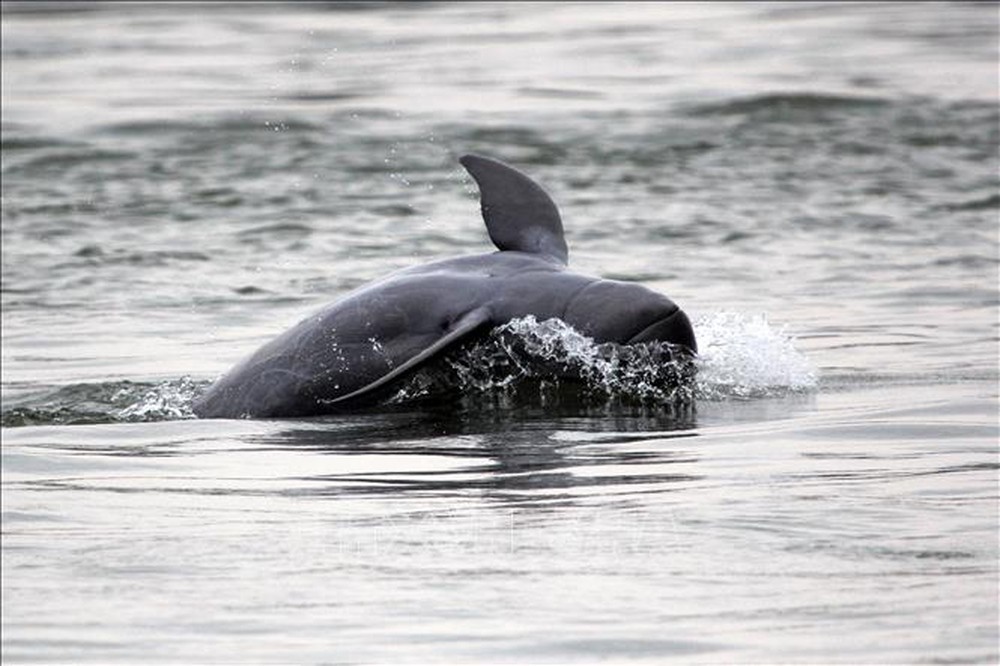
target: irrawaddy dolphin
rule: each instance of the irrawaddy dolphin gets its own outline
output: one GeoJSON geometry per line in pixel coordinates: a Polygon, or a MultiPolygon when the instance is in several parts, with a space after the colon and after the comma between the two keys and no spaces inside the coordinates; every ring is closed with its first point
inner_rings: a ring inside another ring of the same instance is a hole
{"type": "Polygon", "coordinates": [[[568,252],[558,208],[540,186],[518,170],[490,158],[468,154],[459,160],[479,185],[483,218],[497,252],[447,259],[398,271],[352,292],[310,316],[253,353],[218,380],[192,404],[195,414],[203,418],[294,417],[340,412],[373,402],[417,368],[452,348],[513,319],[532,315],[539,320],[558,318],[599,343],[669,342],[696,352],[696,340],[688,317],[673,301],[638,284],[586,277],[566,270],[568,252]]]}

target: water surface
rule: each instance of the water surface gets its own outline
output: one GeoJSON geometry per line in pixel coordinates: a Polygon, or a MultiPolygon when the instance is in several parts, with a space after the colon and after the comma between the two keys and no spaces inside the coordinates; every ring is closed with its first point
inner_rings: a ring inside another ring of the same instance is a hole
{"type": "Polygon", "coordinates": [[[113,662],[663,662],[997,662],[998,604],[998,10],[995,4],[575,4],[49,5],[6,3],[2,14],[3,650],[6,661],[113,662]],[[312,420],[202,421],[189,418],[190,399],[241,357],[328,301],[395,268],[489,248],[474,185],[456,162],[467,151],[515,163],[545,185],[561,208],[574,271],[643,283],[677,300],[694,318],[702,352],[696,400],[679,408],[495,400],[462,405],[408,406],[312,420]]]}

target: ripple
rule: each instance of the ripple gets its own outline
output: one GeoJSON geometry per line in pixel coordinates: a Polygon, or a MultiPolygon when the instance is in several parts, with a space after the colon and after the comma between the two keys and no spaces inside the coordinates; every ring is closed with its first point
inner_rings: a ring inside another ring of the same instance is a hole
{"type": "Polygon", "coordinates": [[[529,96],[545,98],[564,99],[600,99],[606,96],[598,91],[581,89],[577,89],[546,87],[523,87],[517,90],[520,93],[529,96]]]}
{"type": "Polygon", "coordinates": [[[369,94],[360,92],[352,92],[332,91],[328,92],[310,91],[301,91],[286,95],[285,98],[290,100],[302,102],[342,102],[363,99],[370,96],[369,94]]]}
{"type": "MultiPolygon", "coordinates": [[[[107,250],[96,244],[88,244],[76,251],[73,256],[85,259],[92,265],[106,265],[127,264],[146,267],[161,266],[175,262],[199,262],[210,261],[210,256],[202,252],[190,250],[166,250],[144,251],[135,252],[122,249],[107,250]]],[[[64,264],[56,267],[68,266],[73,264],[64,264]]]]}
{"type": "Polygon", "coordinates": [[[804,93],[775,93],[745,97],[718,103],[696,105],[686,111],[691,115],[752,115],[756,117],[770,116],[790,119],[795,117],[812,118],[829,111],[869,110],[888,106],[890,102],[885,98],[804,93]]]}
{"type": "Polygon", "coordinates": [[[969,211],[990,210],[1000,208],[1000,194],[993,194],[982,198],[974,199],[961,202],[945,204],[939,206],[940,209],[952,211],[969,211]]]}
{"type": "Polygon", "coordinates": [[[279,223],[259,226],[239,231],[237,235],[244,238],[250,238],[262,236],[291,237],[300,237],[309,235],[313,233],[314,229],[309,225],[300,223],[279,223]]]}
{"type": "Polygon", "coordinates": [[[137,159],[138,155],[129,151],[101,149],[89,147],[82,147],[77,150],[69,151],[59,150],[50,152],[44,151],[19,163],[9,166],[9,172],[25,171],[31,173],[55,169],[64,169],[84,166],[96,163],[121,162],[137,159]]]}

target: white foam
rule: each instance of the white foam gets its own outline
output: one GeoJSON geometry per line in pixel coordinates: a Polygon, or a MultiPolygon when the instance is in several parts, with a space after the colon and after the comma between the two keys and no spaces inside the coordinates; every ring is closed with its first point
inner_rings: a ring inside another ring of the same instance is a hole
{"type": "Polygon", "coordinates": [[[696,396],[700,399],[719,400],[729,398],[760,397],[814,389],[817,384],[817,372],[808,359],[795,348],[793,337],[786,333],[785,327],[772,328],[764,314],[750,315],[731,312],[718,312],[699,319],[694,325],[699,352],[696,396]]]}
{"type": "Polygon", "coordinates": [[[141,394],[136,395],[136,388],[123,389],[114,396],[115,401],[126,399],[130,401],[128,405],[118,411],[117,418],[126,421],[154,421],[176,419],[187,419],[195,417],[191,409],[192,400],[205,387],[186,376],[178,379],[165,381],[145,389],[141,394]]]}

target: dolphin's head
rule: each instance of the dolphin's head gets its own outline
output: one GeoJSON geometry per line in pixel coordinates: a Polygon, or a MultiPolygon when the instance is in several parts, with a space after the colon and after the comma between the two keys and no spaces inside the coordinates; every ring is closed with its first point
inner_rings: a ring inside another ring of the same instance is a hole
{"type": "Polygon", "coordinates": [[[697,344],[691,323],[686,314],[668,298],[641,285],[610,280],[599,280],[588,285],[573,298],[566,309],[564,320],[578,330],[600,342],[614,342],[620,344],[632,344],[646,342],[666,342],[683,346],[692,352],[697,352],[697,344]]]}

